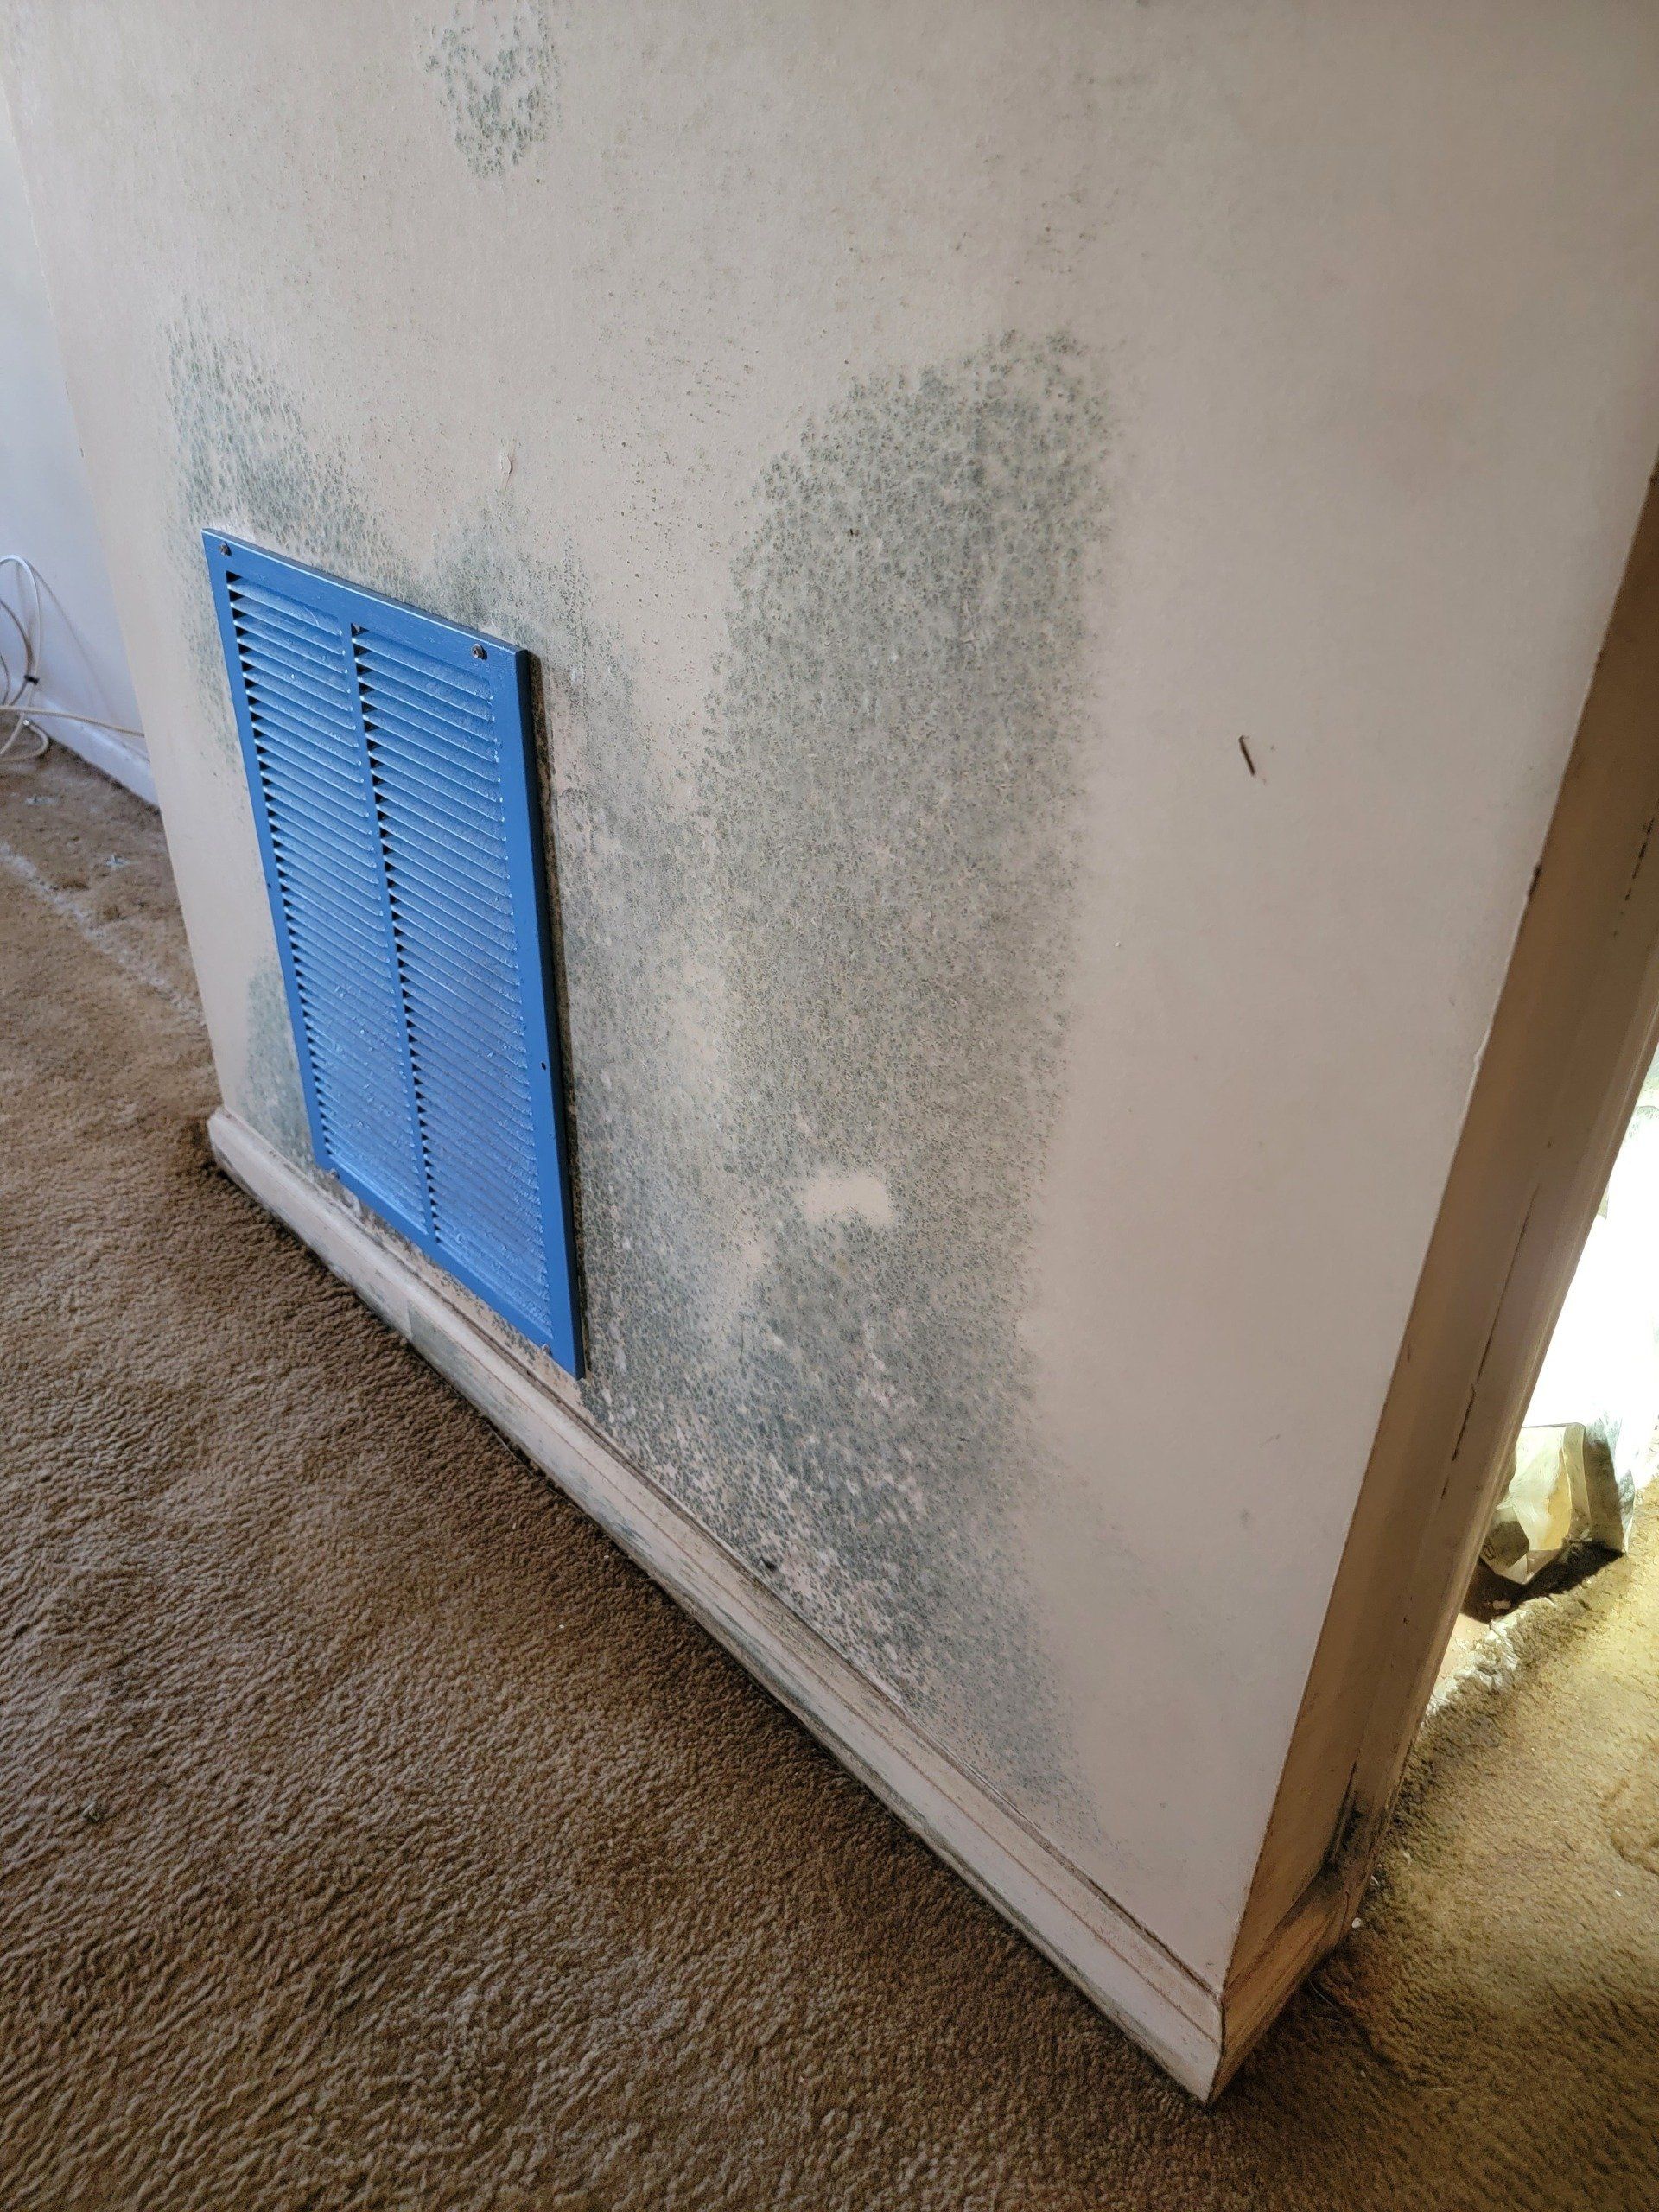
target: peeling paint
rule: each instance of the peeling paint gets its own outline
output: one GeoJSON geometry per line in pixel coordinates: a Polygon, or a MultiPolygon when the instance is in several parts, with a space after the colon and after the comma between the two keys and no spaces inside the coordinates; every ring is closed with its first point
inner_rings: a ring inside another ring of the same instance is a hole
{"type": "Polygon", "coordinates": [[[868,380],[809,427],[756,486],[752,532],[734,563],[726,651],[698,727],[647,728],[626,648],[597,614],[579,564],[534,541],[512,487],[500,484],[427,557],[401,559],[376,524],[344,459],[305,434],[293,403],[200,336],[179,349],[184,535],[214,522],[527,645],[538,658],[555,811],[590,1368],[582,1394],[595,1421],[844,1654],[1014,1799],[1083,1820],[1039,1636],[1028,1620],[1020,1521],[1044,1460],[1021,1325],[1035,1204],[1061,1082],[1081,787],[1084,581],[1102,525],[1103,413],[1085,360],[1065,344],[1005,338],[952,365],[868,380]]]}
{"type": "Polygon", "coordinates": [[[559,95],[559,64],[549,8],[540,0],[460,0],[448,20],[433,35],[424,64],[442,103],[456,149],[478,178],[499,177],[513,168],[545,140],[559,95]]]}

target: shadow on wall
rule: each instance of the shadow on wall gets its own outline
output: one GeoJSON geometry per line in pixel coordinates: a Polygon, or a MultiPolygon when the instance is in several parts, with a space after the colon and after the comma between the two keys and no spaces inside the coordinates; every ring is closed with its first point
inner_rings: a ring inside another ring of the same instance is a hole
{"type": "MultiPolygon", "coordinates": [[[[1034,1208],[1059,1089],[1077,855],[1084,581],[1103,524],[1103,414],[1087,361],[1065,341],[1005,337],[956,362],[856,385],[763,474],[732,576],[727,645],[701,729],[642,728],[627,650],[596,617],[574,556],[550,557],[504,494],[420,562],[391,543],[347,459],[309,435],[298,404],[260,365],[196,322],[177,333],[173,363],[181,469],[176,535],[213,723],[234,743],[195,532],[219,526],[531,647],[542,664],[568,989],[591,1372],[582,1389],[594,1419],[840,1649],[1011,1795],[1077,1827],[1065,1725],[1024,1601],[1019,1518],[1042,1453],[1021,1328],[1034,1208]]],[[[253,982],[246,1113],[290,1152],[304,1116],[273,1104],[270,1070],[288,1040],[280,988],[253,982]]]]}

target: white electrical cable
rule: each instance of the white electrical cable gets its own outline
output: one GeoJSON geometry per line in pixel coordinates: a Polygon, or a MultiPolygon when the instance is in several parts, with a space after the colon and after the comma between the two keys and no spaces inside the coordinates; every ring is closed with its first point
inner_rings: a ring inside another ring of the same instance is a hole
{"type": "Polygon", "coordinates": [[[143,732],[67,709],[47,709],[28,701],[27,694],[39,682],[37,663],[41,628],[42,582],[32,562],[18,553],[0,555],[0,572],[11,566],[28,580],[29,604],[15,607],[2,595],[0,607],[23,647],[23,665],[21,676],[15,676],[10,660],[0,649],[0,761],[5,761],[27,733],[38,741],[30,750],[17,756],[22,761],[43,757],[48,747],[48,734],[37,724],[53,719],[69,720],[125,737],[142,739],[143,732]]]}

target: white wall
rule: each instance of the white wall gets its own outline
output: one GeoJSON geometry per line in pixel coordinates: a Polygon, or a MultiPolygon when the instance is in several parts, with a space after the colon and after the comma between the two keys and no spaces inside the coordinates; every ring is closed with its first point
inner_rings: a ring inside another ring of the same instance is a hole
{"type": "Polygon", "coordinates": [[[1603,0],[1465,0],[1308,10],[1285,0],[567,6],[130,0],[10,16],[16,111],[225,1091],[237,1112],[305,1158],[270,931],[196,534],[220,525],[531,645],[548,687],[588,1276],[591,1418],[1084,1874],[1212,1984],[1225,1967],[1477,1065],[1659,437],[1659,15],[1603,0]]]}
{"type": "MultiPolygon", "coordinates": [[[[58,345],[7,102],[0,96],[0,554],[20,553],[30,560],[43,582],[35,705],[72,711],[137,733],[139,719],[81,452],[67,395],[58,345]]],[[[88,753],[142,790],[149,784],[141,734],[111,740],[84,723],[43,716],[45,726],[66,743],[88,753]]],[[[11,567],[0,571],[0,594],[15,611],[28,612],[30,588],[11,567]]],[[[22,652],[11,626],[0,619],[9,662],[22,652]]]]}

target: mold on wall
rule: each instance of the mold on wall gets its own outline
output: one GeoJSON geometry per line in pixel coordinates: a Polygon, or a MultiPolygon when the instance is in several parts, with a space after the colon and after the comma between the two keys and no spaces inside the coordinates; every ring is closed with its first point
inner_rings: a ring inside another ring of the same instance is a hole
{"type": "Polygon", "coordinates": [[[178,463],[176,511],[168,539],[187,619],[188,645],[207,720],[229,760],[240,760],[226,681],[221,646],[200,540],[203,527],[246,528],[262,542],[329,570],[405,595],[412,578],[397,559],[387,534],[369,511],[349,461],[339,450],[311,437],[296,397],[248,346],[222,336],[205,317],[184,317],[168,331],[168,382],[178,463]]]}
{"type": "MultiPolygon", "coordinates": [[[[597,614],[575,556],[546,549],[514,493],[499,488],[425,555],[403,557],[375,520],[346,457],[305,433],[299,404],[256,364],[196,328],[175,346],[175,393],[181,451],[180,550],[211,625],[195,532],[217,524],[528,645],[540,665],[568,1004],[590,1370],[582,1392],[595,1420],[841,1650],[1018,1799],[1079,1812],[1067,1781],[1066,1732],[1025,1600],[1020,1515],[1043,1452],[1021,1324],[1033,1210],[1061,1075],[1081,775],[1084,582],[1103,520],[1103,414],[1087,360],[1066,344],[1005,337],[955,362],[855,385],[763,474],[732,570],[727,645],[699,727],[653,730],[639,711],[630,651],[597,614]]],[[[283,1069],[296,1124],[265,1099],[264,1130],[303,1161],[297,1079],[283,1069]]]]}
{"type": "Polygon", "coordinates": [[[558,94],[559,67],[549,8],[540,0],[459,0],[448,19],[433,35],[424,63],[442,103],[455,146],[475,177],[499,177],[518,166],[546,137],[558,94]]]}
{"type": "Polygon", "coordinates": [[[572,1013],[585,1089],[579,1101],[595,1412],[836,1643],[1029,1796],[1062,1794],[1062,1736],[1026,1642],[1018,1516],[1040,1451],[1020,1326],[1027,1249],[1062,1052],[1079,783],[1083,581],[1101,514],[1102,411],[1077,356],[1009,337],[956,364],[867,381],[811,427],[760,483],[753,533],[734,563],[728,646],[700,756],[667,804],[642,813],[636,743],[615,743],[624,701],[583,702],[560,796],[572,1013]]]}
{"type": "Polygon", "coordinates": [[[242,1093],[237,1103],[242,1117],[280,1151],[301,1166],[312,1165],[313,1154],[288,1002],[281,969],[274,952],[270,961],[257,967],[248,983],[245,1002],[245,1035],[242,1093]]]}
{"type": "Polygon", "coordinates": [[[274,958],[197,532],[208,521],[525,642],[543,665],[598,1423],[1183,1961],[1223,1980],[1522,910],[1648,478],[1659,412],[1653,29],[1616,0],[1506,11],[1497,52],[1491,8],[1344,10],[1316,33],[1289,0],[1228,10],[986,4],[950,10],[420,0],[406,10],[175,0],[57,10],[0,2],[21,149],[227,1100],[299,1140],[293,1070],[257,1046],[274,958]],[[1101,510],[1101,388],[1111,399],[1110,513],[1101,510]]]}

